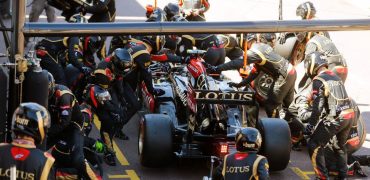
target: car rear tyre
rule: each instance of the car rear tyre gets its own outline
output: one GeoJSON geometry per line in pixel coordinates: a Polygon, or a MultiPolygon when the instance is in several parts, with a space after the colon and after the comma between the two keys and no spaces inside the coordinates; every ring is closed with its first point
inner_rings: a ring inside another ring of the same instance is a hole
{"type": "Polygon", "coordinates": [[[263,118],[258,121],[257,129],[259,130],[262,136],[262,146],[260,150],[260,154],[264,155],[268,159],[269,165],[271,171],[277,171],[284,170],[287,166],[289,162],[290,158],[291,146],[292,146],[291,142],[290,131],[288,124],[285,120],[281,119],[273,118],[263,118]]]}
{"type": "Polygon", "coordinates": [[[172,136],[173,126],[169,116],[161,114],[146,114],[140,124],[139,132],[139,136],[138,141],[139,139],[138,147],[140,159],[141,164],[146,167],[159,167],[167,165],[171,160],[173,156],[172,147],[172,136]]]}

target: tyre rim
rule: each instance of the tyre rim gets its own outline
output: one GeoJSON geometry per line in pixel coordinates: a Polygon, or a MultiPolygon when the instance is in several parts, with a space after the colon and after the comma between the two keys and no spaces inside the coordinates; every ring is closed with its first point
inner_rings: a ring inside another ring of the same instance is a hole
{"type": "Polygon", "coordinates": [[[270,89],[273,82],[273,78],[270,76],[266,74],[263,74],[258,81],[257,90],[259,95],[260,94],[262,97],[267,98],[267,96],[269,89],[270,89]]]}

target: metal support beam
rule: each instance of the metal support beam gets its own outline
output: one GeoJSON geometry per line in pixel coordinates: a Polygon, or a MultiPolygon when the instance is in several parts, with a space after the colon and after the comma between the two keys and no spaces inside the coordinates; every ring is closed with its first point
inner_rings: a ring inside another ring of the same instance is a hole
{"type": "Polygon", "coordinates": [[[25,36],[48,36],[99,35],[123,35],[162,34],[199,34],[228,33],[261,32],[291,32],[314,31],[345,31],[366,30],[370,30],[370,19],[347,19],[345,20],[295,20],[273,21],[254,21],[232,22],[161,22],[143,22],[113,23],[100,23],[78,24],[62,23],[58,24],[38,23],[26,23],[23,31],[25,36]]]}
{"type": "MultiPolygon", "coordinates": [[[[24,52],[24,44],[23,27],[25,20],[25,10],[26,4],[25,0],[12,0],[12,25],[13,31],[12,29],[10,56],[10,63],[16,63],[16,54],[23,56],[24,52]]],[[[9,93],[8,104],[7,131],[10,132],[12,115],[14,111],[20,102],[20,87],[17,81],[16,83],[17,71],[16,66],[15,66],[9,70],[9,93]]],[[[7,133],[7,140],[10,141],[10,133],[7,133]]]]}

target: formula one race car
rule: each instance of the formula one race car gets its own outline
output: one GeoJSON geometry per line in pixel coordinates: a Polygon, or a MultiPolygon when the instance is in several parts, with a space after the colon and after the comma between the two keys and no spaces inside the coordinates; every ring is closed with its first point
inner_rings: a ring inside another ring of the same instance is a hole
{"type": "MultiPolygon", "coordinates": [[[[150,113],[144,115],[140,122],[138,147],[141,165],[149,167],[156,167],[168,164],[173,157],[184,158],[204,158],[215,156],[222,158],[223,156],[236,150],[235,145],[235,134],[242,126],[251,114],[246,113],[246,109],[252,107],[256,107],[255,92],[250,88],[244,91],[236,91],[228,86],[227,82],[218,77],[213,77],[207,73],[201,57],[205,52],[201,50],[188,50],[188,61],[184,64],[157,63],[150,66],[153,76],[155,88],[160,88],[166,92],[164,95],[154,98],[147,90],[144,84],[142,84],[142,97],[144,105],[150,113]]],[[[289,127],[286,121],[282,119],[262,118],[257,121],[256,126],[262,135],[263,140],[263,144],[259,153],[267,157],[270,165],[270,169],[277,171],[282,170],[286,168],[290,159],[291,144],[289,127]]],[[[258,118],[258,107],[256,112],[258,118]]]]}

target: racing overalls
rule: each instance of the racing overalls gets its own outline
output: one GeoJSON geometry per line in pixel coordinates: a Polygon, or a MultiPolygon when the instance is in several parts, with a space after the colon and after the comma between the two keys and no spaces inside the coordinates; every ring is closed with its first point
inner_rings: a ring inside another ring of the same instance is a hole
{"type": "Polygon", "coordinates": [[[182,56],[185,57],[187,56],[187,50],[192,50],[194,46],[195,47],[200,50],[204,50],[207,51],[203,58],[207,63],[212,65],[214,66],[222,64],[225,62],[225,58],[226,54],[225,52],[225,48],[221,46],[220,45],[219,41],[216,35],[208,34],[194,34],[192,35],[182,35],[182,39],[179,46],[179,51],[182,56]]]}
{"type": "Polygon", "coordinates": [[[204,14],[210,7],[208,0],[179,0],[179,6],[182,12],[186,15],[186,19],[189,21],[206,21],[205,15],[204,14]],[[197,16],[192,15],[194,14],[187,15],[186,11],[190,11],[191,12],[193,10],[197,10],[199,11],[197,16]]]}
{"type": "Polygon", "coordinates": [[[48,149],[53,146],[57,142],[58,142],[62,134],[64,133],[65,129],[69,127],[72,122],[80,124],[83,119],[79,105],[78,101],[73,94],[67,87],[62,85],[56,84],[54,88],[54,92],[52,96],[49,100],[49,105],[48,109],[50,113],[51,121],[51,126],[48,131],[47,148],[48,149]]]}
{"type": "MultiPolygon", "coordinates": [[[[245,86],[254,80],[258,75],[260,71],[262,71],[271,76],[274,80],[268,93],[268,98],[265,103],[265,107],[266,113],[268,117],[279,117],[279,112],[283,105],[286,109],[290,105],[293,100],[294,92],[294,85],[296,78],[296,72],[293,66],[285,59],[276,53],[269,45],[262,43],[254,43],[248,51],[248,64],[254,64],[248,77],[243,80],[238,86],[245,86]]],[[[236,69],[238,70],[243,67],[244,62],[243,59],[238,59],[221,65],[217,66],[218,70],[222,71],[236,69]]]]}
{"type": "Polygon", "coordinates": [[[316,176],[321,179],[328,179],[328,170],[325,164],[324,146],[336,135],[337,140],[337,147],[333,148],[336,155],[337,162],[338,176],[340,178],[345,178],[347,175],[347,149],[345,145],[353,124],[355,116],[355,111],[350,99],[349,99],[342,81],[339,77],[329,70],[325,70],[317,75],[313,80],[312,95],[313,102],[311,115],[308,121],[309,125],[316,127],[308,142],[308,150],[316,176]]]}
{"type": "Polygon", "coordinates": [[[252,151],[248,152],[236,152],[225,156],[223,162],[216,168],[214,179],[221,179],[221,173],[223,178],[224,179],[228,180],[251,179],[259,179],[264,180],[269,178],[269,165],[267,159],[263,156],[257,154],[257,152],[252,151]]]}
{"type": "MultiPolygon", "coordinates": [[[[84,6],[84,10],[85,9],[87,13],[91,13],[93,15],[89,18],[89,22],[115,22],[116,12],[115,0],[95,0],[92,2],[94,2],[93,6],[84,6]]],[[[100,59],[104,59],[106,56],[106,46],[105,42],[106,38],[105,36],[102,36],[102,43],[99,49],[98,48],[97,57],[100,59]]]]}
{"type": "Polygon", "coordinates": [[[83,121],[79,122],[82,124],[78,124],[77,122],[72,121],[69,126],[65,129],[60,137],[59,141],[54,145],[51,152],[56,161],[55,160],[55,164],[56,170],[65,168],[68,169],[72,168],[76,171],[71,174],[77,174],[80,178],[89,179],[98,179],[93,170],[85,158],[84,153],[84,144],[85,146],[84,140],[85,138],[83,134],[83,121]]]}
{"type": "MultiPolygon", "coordinates": [[[[112,56],[109,56],[99,63],[97,69],[94,73],[96,77],[96,84],[107,87],[109,92],[111,96],[111,101],[110,101],[115,108],[120,110],[120,114],[121,124],[117,125],[116,129],[119,130],[130,120],[131,116],[126,115],[129,113],[136,112],[139,108],[139,104],[136,109],[128,109],[133,104],[127,103],[126,98],[133,98],[125,95],[130,90],[126,82],[124,82],[123,78],[116,68],[112,63],[112,56]],[[106,75],[103,74],[106,73],[106,75]]],[[[118,136],[121,134],[114,133],[118,136]]]]}
{"type": "Polygon", "coordinates": [[[85,98],[85,102],[92,106],[92,110],[98,117],[101,123],[100,134],[103,141],[107,146],[109,152],[106,153],[114,156],[113,151],[113,138],[119,129],[120,130],[119,126],[121,125],[124,118],[123,113],[125,113],[112,103],[112,99],[108,89],[104,88],[96,83],[96,85],[92,84],[88,85],[84,94],[85,98]]]}
{"type": "Polygon", "coordinates": [[[322,35],[318,34],[313,37],[307,42],[305,50],[305,55],[307,55],[313,52],[317,51],[322,53],[326,55],[327,57],[328,64],[328,68],[341,78],[341,79],[344,83],[347,77],[348,71],[348,70],[346,61],[342,55],[338,50],[333,42],[328,38],[322,35]]]}
{"type": "Polygon", "coordinates": [[[22,139],[14,139],[11,144],[5,143],[0,143],[0,152],[1,156],[0,161],[0,179],[10,179],[11,167],[15,165],[16,169],[16,179],[38,179],[43,180],[52,179],[54,173],[50,173],[52,167],[54,162],[54,158],[48,153],[36,148],[35,144],[33,142],[22,139]]]}
{"type": "Polygon", "coordinates": [[[69,63],[76,67],[80,72],[84,72],[83,65],[84,67],[84,62],[80,45],[80,41],[78,37],[62,38],[54,37],[56,38],[52,38],[44,39],[37,43],[35,47],[37,57],[41,59],[40,65],[44,69],[48,70],[53,76],[57,84],[61,84],[66,85],[67,83],[64,71],[64,69],[69,63]]]}
{"type": "Polygon", "coordinates": [[[111,40],[109,49],[108,54],[112,54],[113,53],[115,49],[119,48],[123,48],[126,47],[126,46],[131,40],[132,39],[130,35],[122,35],[120,36],[113,36],[111,40]]]}
{"type": "Polygon", "coordinates": [[[231,60],[240,59],[242,59],[244,55],[244,52],[239,45],[239,44],[236,38],[233,36],[225,34],[218,34],[217,37],[218,39],[220,44],[225,48],[226,56],[227,57],[231,60]]]}

